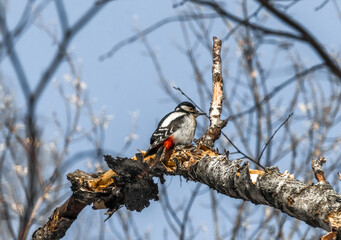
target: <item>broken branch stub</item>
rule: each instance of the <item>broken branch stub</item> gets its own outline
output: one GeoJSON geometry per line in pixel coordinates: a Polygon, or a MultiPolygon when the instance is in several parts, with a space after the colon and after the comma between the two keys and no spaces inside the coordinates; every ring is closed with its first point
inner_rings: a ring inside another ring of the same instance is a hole
{"type": "Polygon", "coordinates": [[[213,36],[213,62],[212,71],[213,93],[209,113],[210,125],[203,136],[199,139],[198,144],[200,145],[204,145],[212,149],[215,141],[220,138],[222,128],[226,126],[228,120],[221,120],[222,105],[223,99],[223,80],[222,73],[221,50],[221,46],[222,42],[217,38],[213,36]]]}
{"type": "Polygon", "coordinates": [[[326,181],[323,170],[322,171],[322,166],[326,161],[327,160],[323,157],[320,157],[316,160],[312,160],[312,168],[314,172],[315,176],[315,177],[318,181],[319,182],[326,182],[326,181]]]}

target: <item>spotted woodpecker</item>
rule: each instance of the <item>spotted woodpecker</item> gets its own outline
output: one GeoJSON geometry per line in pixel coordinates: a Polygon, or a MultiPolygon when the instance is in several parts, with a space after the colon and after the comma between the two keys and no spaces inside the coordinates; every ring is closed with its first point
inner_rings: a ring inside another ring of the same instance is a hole
{"type": "Polygon", "coordinates": [[[193,139],[196,128],[196,117],[197,117],[206,113],[199,112],[194,105],[189,102],[181,102],[175,109],[175,110],[169,113],[161,119],[156,129],[152,135],[150,141],[150,146],[146,152],[144,157],[150,156],[156,154],[155,160],[155,164],[161,161],[164,161],[167,155],[172,152],[173,148],[178,145],[186,145],[191,143],[193,139]]]}

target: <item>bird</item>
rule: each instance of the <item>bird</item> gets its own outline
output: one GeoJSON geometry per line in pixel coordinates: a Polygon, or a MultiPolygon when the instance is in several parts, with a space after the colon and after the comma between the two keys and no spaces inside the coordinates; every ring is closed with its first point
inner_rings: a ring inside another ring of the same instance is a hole
{"type": "Polygon", "coordinates": [[[163,162],[167,161],[175,146],[180,145],[186,145],[190,144],[193,140],[197,124],[196,119],[199,115],[204,115],[205,113],[198,111],[192,103],[188,102],[182,102],[171,112],[164,116],[158,124],[157,128],[153,133],[150,139],[150,145],[145,154],[143,158],[156,154],[155,159],[151,165],[152,167],[161,161],[163,162]]]}

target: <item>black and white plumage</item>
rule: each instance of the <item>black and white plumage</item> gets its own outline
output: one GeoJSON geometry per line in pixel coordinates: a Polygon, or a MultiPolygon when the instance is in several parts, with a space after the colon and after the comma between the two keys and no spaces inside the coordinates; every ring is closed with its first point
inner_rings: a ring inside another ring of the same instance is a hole
{"type": "Polygon", "coordinates": [[[176,145],[186,145],[191,143],[193,139],[195,133],[196,125],[196,117],[203,114],[196,109],[194,105],[189,102],[182,102],[176,107],[174,111],[169,113],[161,119],[156,129],[152,135],[150,141],[150,146],[146,152],[145,157],[157,154],[156,160],[159,161],[163,153],[168,150],[172,150],[176,145]]]}

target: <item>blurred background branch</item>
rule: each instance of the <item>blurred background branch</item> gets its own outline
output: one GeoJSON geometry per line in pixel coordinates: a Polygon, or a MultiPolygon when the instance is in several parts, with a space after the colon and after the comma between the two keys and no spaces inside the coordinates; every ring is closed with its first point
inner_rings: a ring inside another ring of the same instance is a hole
{"type": "MultiPolygon", "coordinates": [[[[137,148],[143,150],[148,147],[148,138],[162,115],[187,98],[173,88],[179,88],[207,113],[210,100],[212,36],[216,35],[223,40],[222,51],[224,93],[222,119],[231,117],[222,137],[214,146],[231,157],[256,160],[253,167],[275,165],[290,172],[303,182],[315,182],[310,160],[322,155],[329,161],[324,166],[325,177],[338,192],[341,185],[339,177],[341,101],[340,75],[341,7],[338,0],[320,1],[267,1],[259,0],[221,1],[190,0],[178,1],[137,1],[129,2],[104,0],[87,2],[55,0],[27,0],[24,4],[15,0],[5,0],[0,3],[0,229],[4,238],[27,239],[55,208],[69,197],[65,174],[78,168],[94,172],[104,170],[102,154],[134,156],[137,148]],[[269,142],[275,131],[293,111],[292,116],[269,142]]],[[[161,204],[138,214],[120,208],[120,214],[103,223],[105,216],[101,213],[90,219],[84,213],[66,235],[66,239],[80,238],[85,239],[180,239],[287,239],[311,239],[324,234],[320,230],[314,229],[269,207],[260,207],[223,197],[203,186],[192,196],[197,186],[170,176],[160,192],[161,204]],[[85,224],[95,229],[84,229],[85,224]],[[188,202],[194,203],[187,209],[188,202]]],[[[202,135],[209,123],[207,119],[198,121],[197,137],[202,135]]]]}

